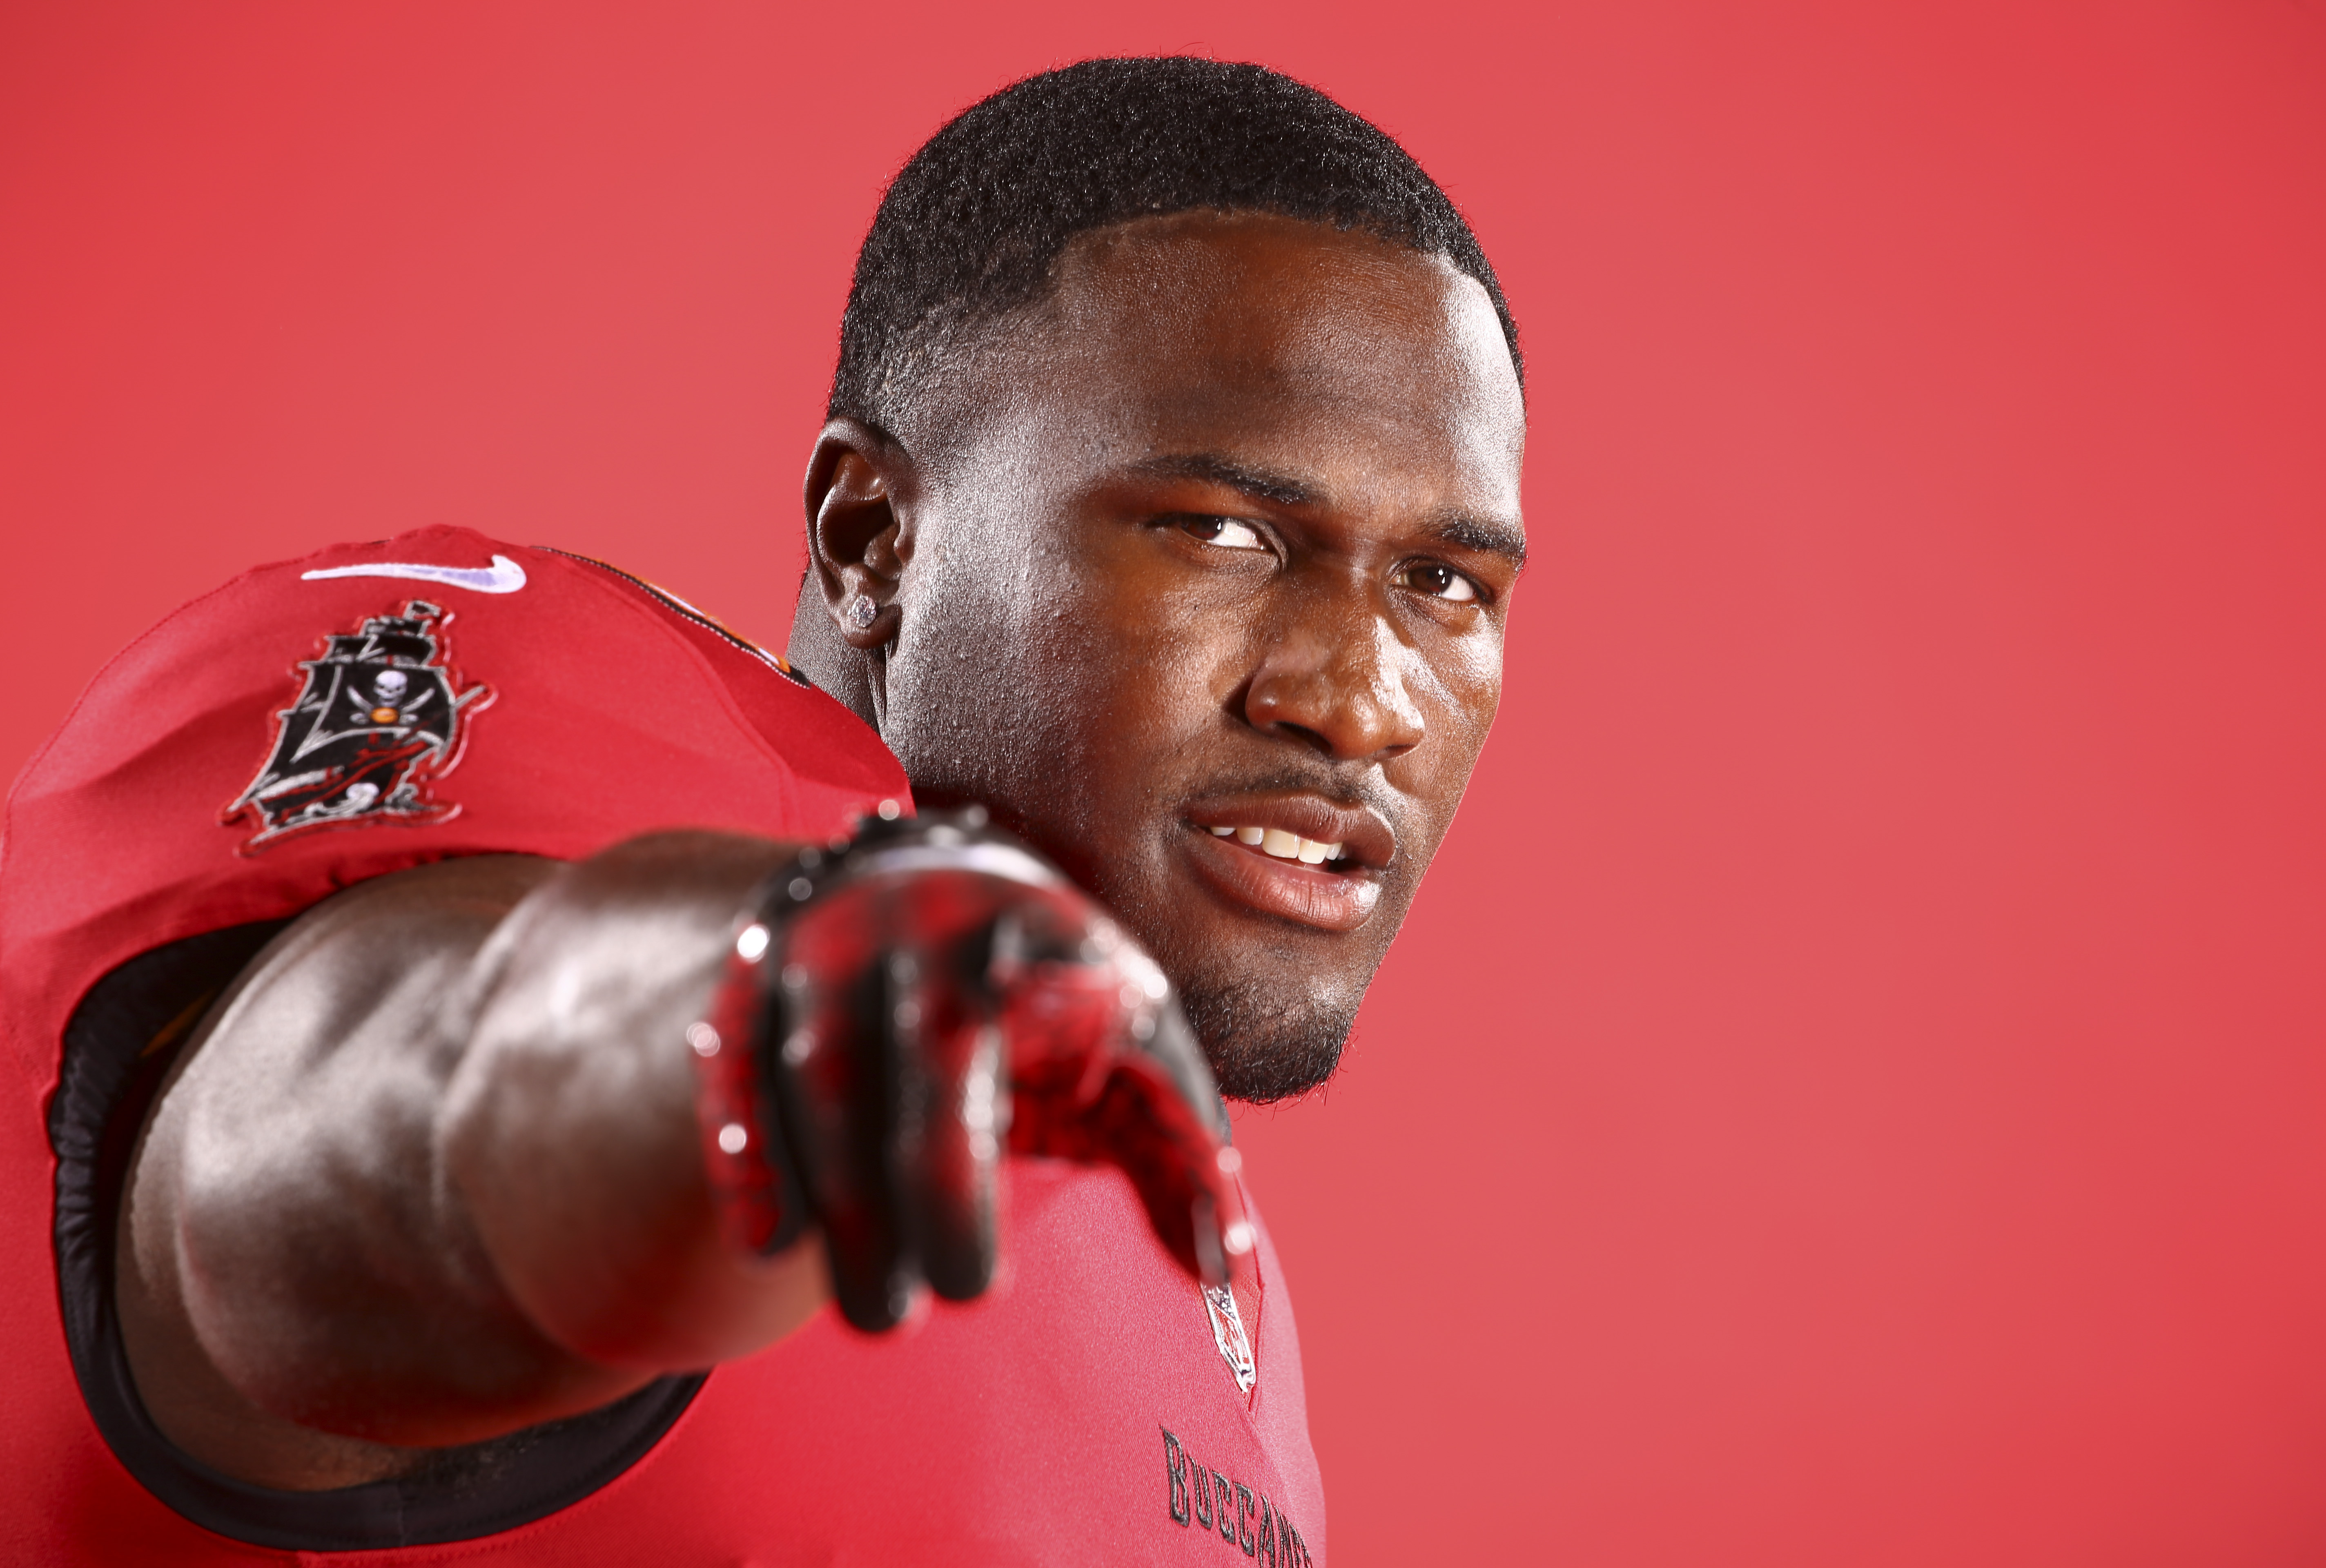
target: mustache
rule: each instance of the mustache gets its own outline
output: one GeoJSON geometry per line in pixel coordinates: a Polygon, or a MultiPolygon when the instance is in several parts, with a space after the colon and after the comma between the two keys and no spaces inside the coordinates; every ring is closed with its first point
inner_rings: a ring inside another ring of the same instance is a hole
{"type": "Polygon", "coordinates": [[[1399,815],[1399,797],[1373,765],[1336,765],[1320,758],[1314,766],[1285,765],[1280,759],[1270,766],[1247,773],[1224,773],[1206,777],[1196,793],[1226,795],[1247,793],[1307,793],[1321,796],[1335,804],[1354,809],[1372,808],[1393,822],[1399,815]]]}

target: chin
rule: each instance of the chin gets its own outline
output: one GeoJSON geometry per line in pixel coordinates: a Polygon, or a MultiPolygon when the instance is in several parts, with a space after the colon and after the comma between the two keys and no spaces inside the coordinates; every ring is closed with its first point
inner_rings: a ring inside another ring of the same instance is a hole
{"type": "Polygon", "coordinates": [[[1262,1105],[1297,1099],[1326,1084],[1336,1071],[1354,1023],[1354,1010],[1321,1009],[1307,1000],[1291,1003],[1264,995],[1252,986],[1221,988],[1193,987],[1181,990],[1182,1007],[1205,1053],[1221,1094],[1230,1099],[1262,1105]]]}

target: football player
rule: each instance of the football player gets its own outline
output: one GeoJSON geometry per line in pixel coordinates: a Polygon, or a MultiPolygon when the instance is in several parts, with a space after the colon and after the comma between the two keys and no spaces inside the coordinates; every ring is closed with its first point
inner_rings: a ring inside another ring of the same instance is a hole
{"type": "Polygon", "coordinates": [[[0,1504],[0,1536],[40,1561],[235,1562],[364,1551],[367,1562],[1217,1561],[1321,1562],[1326,1525],[1284,1281],[1245,1188],[1220,1098],[1279,1100],[1321,1084],[1456,806],[1496,709],[1505,618],[1521,564],[1522,391],[1515,329],[1491,266],[1445,194],[1378,128],[1261,67],[1167,59],[1093,60],[1019,82],[940,130],[892,183],[861,251],[805,490],[809,563],[786,661],[759,653],[683,602],[594,561],[441,527],[259,569],[181,610],[111,664],[13,796],[0,884],[16,1178],[53,1182],[55,1208],[12,1229],[11,1408],[50,1466],[0,1504]]]}

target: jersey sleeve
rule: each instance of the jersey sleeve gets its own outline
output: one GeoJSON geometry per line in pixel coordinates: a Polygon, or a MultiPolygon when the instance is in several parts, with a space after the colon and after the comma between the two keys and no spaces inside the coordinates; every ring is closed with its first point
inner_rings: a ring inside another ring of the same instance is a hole
{"type": "Polygon", "coordinates": [[[585,558],[440,526],[255,569],[177,610],[109,663],[15,784],[0,842],[0,932],[7,1048],[35,1081],[51,1080],[64,1017],[96,979],[138,953],[209,931],[289,917],[352,883],[438,858],[502,851],[574,858],[647,830],[700,826],[802,841],[832,838],[885,801],[910,804],[903,771],[866,725],[783,664],[672,595],[585,558]]]}

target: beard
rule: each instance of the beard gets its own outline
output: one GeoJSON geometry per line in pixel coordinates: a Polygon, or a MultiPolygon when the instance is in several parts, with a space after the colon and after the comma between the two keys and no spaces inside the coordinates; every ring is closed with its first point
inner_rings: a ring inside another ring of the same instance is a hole
{"type": "Polygon", "coordinates": [[[1354,1012],[1320,1010],[1314,1001],[1269,994],[1255,986],[1206,986],[1197,983],[1182,988],[1179,998],[1185,1016],[1203,1046],[1221,1094],[1230,1099],[1263,1105],[1295,1099],[1326,1083],[1336,1070],[1354,1025],[1354,1012]]]}

